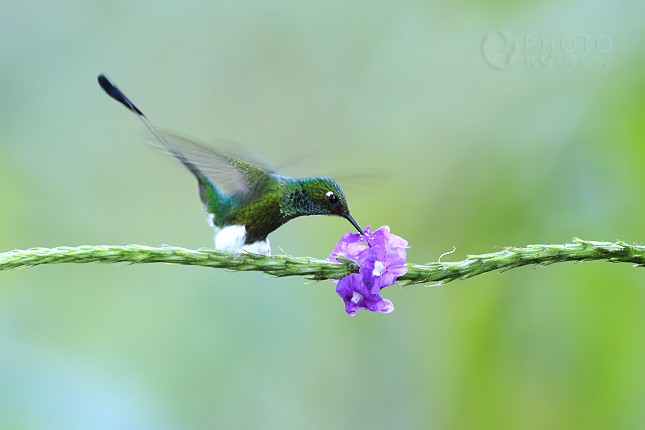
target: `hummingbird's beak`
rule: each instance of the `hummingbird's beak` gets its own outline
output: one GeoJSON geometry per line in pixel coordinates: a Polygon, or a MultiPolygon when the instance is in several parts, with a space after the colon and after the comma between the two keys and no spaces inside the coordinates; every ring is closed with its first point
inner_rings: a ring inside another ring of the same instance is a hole
{"type": "Polygon", "coordinates": [[[345,213],[347,214],[343,214],[342,216],[349,220],[352,224],[358,231],[361,235],[365,236],[365,234],[361,228],[349,213],[345,213]]]}

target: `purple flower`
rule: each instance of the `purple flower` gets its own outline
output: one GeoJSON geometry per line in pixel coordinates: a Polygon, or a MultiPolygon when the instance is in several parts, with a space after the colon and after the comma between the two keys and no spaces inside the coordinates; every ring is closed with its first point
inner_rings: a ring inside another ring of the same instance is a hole
{"type": "MultiPolygon", "coordinates": [[[[401,257],[397,250],[393,250],[388,252],[384,246],[376,245],[362,253],[358,261],[359,267],[359,272],[370,289],[371,293],[378,293],[382,287],[393,285],[397,278],[408,272],[405,266],[405,257],[401,257]]],[[[404,254],[406,249],[403,249],[404,254]]]]}
{"type": "MultiPolygon", "coordinates": [[[[366,237],[358,233],[353,233],[349,232],[344,235],[341,238],[334,248],[327,261],[338,263],[336,259],[339,255],[353,260],[357,260],[360,254],[368,247],[366,243],[366,237]]],[[[369,235],[370,226],[369,225],[364,229],[365,235],[369,235]]]]}
{"type": "Polygon", "coordinates": [[[359,273],[350,274],[339,281],[333,280],[338,283],[337,292],[344,299],[347,313],[353,315],[359,309],[365,309],[387,313],[393,310],[391,302],[380,297],[380,289],[393,284],[399,276],[408,272],[405,266],[407,241],[398,236],[391,234],[388,226],[383,226],[373,232],[370,231],[370,226],[366,226],[364,235],[348,233],[343,236],[329,256],[328,261],[338,262],[337,257],[342,256],[356,261],[359,267],[359,273]]]}
{"type": "Polygon", "coordinates": [[[406,248],[409,248],[407,241],[398,236],[391,234],[389,226],[382,226],[374,232],[368,235],[368,242],[372,247],[379,246],[385,248],[387,253],[396,252],[399,256],[405,260],[406,256],[406,248]]]}
{"type": "Polygon", "coordinates": [[[394,310],[393,305],[389,300],[381,298],[380,294],[372,294],[367,286],[363,281],[363,277],[356,272],[346,276],[339,281],[336,288],[336,292],[341,296],[345,304],[345,309],[348,315],[352,316],[360,309],[364,309],[376,312],[389,313],[394,310]]]}

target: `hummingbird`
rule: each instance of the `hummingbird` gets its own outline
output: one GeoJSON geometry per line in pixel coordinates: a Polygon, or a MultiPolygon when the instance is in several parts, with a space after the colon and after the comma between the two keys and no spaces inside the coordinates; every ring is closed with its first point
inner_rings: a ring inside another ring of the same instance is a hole
{"type": "Polygon", "coordinates": [[[210,226],[215,230],[215,250],[239,254],[247,252],[271,256],[270,244],[267,236],[288,221],[299,216],[316,215],[333,215],[345,218],[364,236],[363,231],[350,214],[345,196],[338,184],[328,177],[291,178],[260,167],[238,156],[227,154],[196,141],[171,132],[162,132],[115,86],[102,74],[98,76],[98,83],[108,95],[136,114],[160,143],[162,149],[172,155],[188,169],[197,179],[200,197],[210,226]]]}

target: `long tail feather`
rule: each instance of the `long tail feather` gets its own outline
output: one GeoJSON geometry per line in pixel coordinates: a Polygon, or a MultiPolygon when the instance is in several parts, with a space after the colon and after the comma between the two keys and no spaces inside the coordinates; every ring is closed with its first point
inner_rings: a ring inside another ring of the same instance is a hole
{"type": "Polygon", "coordinates": [[[145,115],[142,111],[137,108],[125,95],[102,74],[98,76],[99,84],[109,96],[122,104],[137,115],[144,124],[161,144],[185,166],[190,171],[195,175],[200,182],[204,180],[205,175],[192,163],[176,148],[170,144],[164,136],[156,127],[145,115]]]}

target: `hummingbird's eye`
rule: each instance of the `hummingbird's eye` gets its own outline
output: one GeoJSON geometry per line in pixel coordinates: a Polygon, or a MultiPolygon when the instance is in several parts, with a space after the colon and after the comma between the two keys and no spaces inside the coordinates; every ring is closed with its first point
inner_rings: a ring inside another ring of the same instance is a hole
{"type": "Polygon", "coordinates": [[[328,191],[326,194],[329,204],[333,205],[331,206],[336,206],[339,204],[339,200],[337,195],[333,192],[332,191],[328,191]]]}

